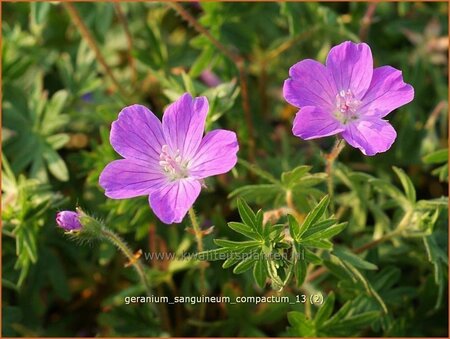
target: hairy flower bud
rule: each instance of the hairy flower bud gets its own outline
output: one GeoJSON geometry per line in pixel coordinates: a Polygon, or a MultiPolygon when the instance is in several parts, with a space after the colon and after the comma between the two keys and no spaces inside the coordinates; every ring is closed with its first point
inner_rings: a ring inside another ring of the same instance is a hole
{"type": "Polygon", "coordinates": [[[57,213],[56,218],[56,222],[58,226],[62,228],[66,231],[79,231],[82,227],[82,225],[79,219],[79,215],[77,212],[71,211],[62,211],[57,213]]]}

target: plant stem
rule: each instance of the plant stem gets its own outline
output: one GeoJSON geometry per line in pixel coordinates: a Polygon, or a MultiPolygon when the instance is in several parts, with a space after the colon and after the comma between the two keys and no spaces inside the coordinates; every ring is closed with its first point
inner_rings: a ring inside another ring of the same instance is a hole
{"type": "Polygon", "coordinates": [[[304,215],[297,210],[293,201],[292,192],[289,188],[286,192],[285,197],[286,203],[291,213],[293,213],[296,220],[300,223],[302,223],[304,219],[304,215]]]}
{"type": "Polygon", "coordinates": [[[333,175],[333,166],[334,162],[341,152],[345,146],[345,141],[342,139],[337,139],[335,144],[331,152],[325,156],[326,162],[327,185],[330,202],[331,211],[334,212],[334,205],[333,196],[334,192],[333,175]]]}
{"type": "Polygon", "coordinates": [[[141,281],[145,288],[148,296],[152,296],[151,288],[149,283],[145,274],[145,270],[140,260],[135,258],[132,251],[128,248],[125,242],[116,234],[112,231],[103,227],[101,231],[102,235],[108,240],[112,243],[118,248],[119,248],[136,270],[141,280],[141,281]]]}
{"type": "Polygon", "coordinates": [[[372,23],[375,12],[377,5],[376,1],[368,4],[367,9],[361,23],[361,25],[359,33],[359,37],[361,41],[365,41],[367,37],[370,26],[372,23]]]}
{"type": "Polygon", "coordinates": [[[250,106],[250,101],[248,93],[248,87],[245,66],[245,61],[243,57],[225,46],[218,40],[186,10],[184,9],[182,5],[176,2],[168,2],[167,4],[171,7],[186,21],[199,33],[204,35],[217,49],[236,65],[239,75],[239,79],[241,90],[242,105],[248,132],[249,158],[250,162],[254,163],[256,155],[255,150],[256,146],[255,141],[255,133],[250,106]]]}
{"type": "Polygon", "coordinates": [[[304,303],[305,307],[305,315],[308,320],[312,319],[311,312],[311,305],[308,301],[304,303]]]}
{"type": "MultiPolygon", "coordinates": [[[[191,221],[195,236],[197,244],[197,248],[198,252],[203,252],[203,234],[198,223],[196,215],[194,209],[191,207],[189,210],[189,216],[191,221]]],[[[205,267],[201,261],[200,264],[200,291],[203,296],[207,293],[206,289],[205,272],[205,267]]],[[[201,303],[200,309],[199,320],[202,321],[204,317],[205,313],[205,304],[201,303]]]]}
{"type": "Polygon", "coordinates": [[[124,98],[128,98],[129,95],[117,80],[112,71],[110,67],[109,67],[96,42],[88,28],[83,21],[78,11],[72,3],[68,2],[64,2],[63,5],[66,9],[70,16],[73,22],[78,29],[81,35],[86,41],[89,46],[94,52],[97,59],[103,68],[106,73],[110,78],[114,86],[124,98]]]}
{"type": "MultiPolygon", "coordinates": [[[[402,234],[405,229],[408,225],[411,220],[413,214],[413,210],[408,210],[404,215],[397,226],[396,229],[386,234],[380,238],[367,243],[359,247],[354,249],[352,252],[356,254],[359,254],[365,251],[373,248],[380,244],[397,236],[402,234]]],[[[327,272],[327,268],[323,266],[308,275],[306,282],[310,282],[316,279],[322,275],[327,272]]]]}
{"type": "Polygon", "coordinates": [[[119,2],[115,3],[114,4],[114,5],[118,18],[122,25],[124,29],[124,30],[127,40],[128,52],[127,50],[129,64],[131,69],[131,73],[132,83],[134,85],[136,85],[137,75],[135,59],[134,59],[132,54],[133,46],[131,32],[130,32],[126,17],[123,11],[119,2]]]}

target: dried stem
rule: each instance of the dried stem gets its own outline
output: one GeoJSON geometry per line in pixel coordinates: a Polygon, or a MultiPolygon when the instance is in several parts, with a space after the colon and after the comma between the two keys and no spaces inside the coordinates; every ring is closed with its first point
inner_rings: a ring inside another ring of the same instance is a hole
{"type": "Polygon", "coordinates": [[[260,62],[259,70],[258,87],[259,93],[261,100],[260,99],[261,104],[260,109],[261,109],[261,113],[264,118],[268,118],[268,110],[269,106],[268,102],[267,89],[268,78],[267,65],[265,58],[263,58],[260,62]]]}
{"type": "Polygon", "coordinates": [[[434,128],[435,125],[438,118],[441,113],[444,113],[448,105],[447,101],[443,100],[441,100],[429,115],[429,117],[425,125],[425,128],[429,130],[433,128],[434,128]]]}
{"type": "Polygon", "coordinates": [[[317,27],[313,27],[310,29],[301,33],[282,43],[278,46],[266,54],[265,59],[266,62],[274,59],[292,47],[298,42],[308,37],[318,29],[318,25],[317,27]]]}
{"type": "Polygon", "coordinates": [[[300,223],[302,223],[304,219],[305,216],[297,210],[293,201],[292,192],[291,190],[287,190],[286,193],[285,197],[286,203],[289,209],[290,213],[294,213],[293,214],[296,220],[300,223]]]}
{"type": "Polygon", "coordinates": [[[124,98],[129,97],[128,93],[124,89],[117,80],[113,73],[111,69],[106,62],[94,38],[85,24],[80,15],[78,11],[75,7],[71,2],[63,2],[63,6],[65,7],[71,18],[74,24],[78,29],[81,35],[86,41],[89,46],[94,52],[97,59],[112,82],[114,86],[124,98]]]}
{"type": "Polygon", "coordinates": [[[134,87],[136,85],[137,77],[136,64],[132,54],[133,47],[132,38],[126,17],[121,7],[121,4],[117,2],[118,3],[114,3],[115,11],[116,9],[117,16],[124,29],[126,36],[128,49],[127,53],[128,55],[128,59],[131,70],[132,83],[134,87]]]}
{"type": "Polygon", "coordinates": [[[253,163],[255,160],[255,133],[250,106],[248,90],[247,77],[245,67],[245,61],[243,57],[226,47],[218,40],[204,27],[187,11],[183,7],[182,5],[176,2],[168,2],[167,4],[171,7],[186,21],[199,33],[204,35],[217,49],[235,64],[238,70],[241,90],[242,105],[248,131],[249,159],[253,163]]]}
{"type": "Polygon", "coordinates": [[[371,3],[369,3],[367,9],[363,18],[362,21],[359,33],[359,37],[361,41],[362,41],[366,40],[370,26],[372,23],[373,16],[375,12],[377,5],[376,1],[371,3]]]}
{"type": "Polygon", "coordinates": [[[334,192],[333,175],[332,170],[333,172],[333,166],[334,162],[341,152],[345,146],[345,141],[342,139],[337,139],[335,144],[331,152],[325,156],[326,162],[326,166],[327,182],[328,192],[330,200],[330,206],[332,211],[334,212],[334,205],[333,196],[334,192]]]}

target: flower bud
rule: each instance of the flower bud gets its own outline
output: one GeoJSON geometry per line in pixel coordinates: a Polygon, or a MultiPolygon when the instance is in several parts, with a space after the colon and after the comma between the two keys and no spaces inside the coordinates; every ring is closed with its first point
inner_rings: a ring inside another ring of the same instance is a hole
{"type": "Polygon", "coordinates": [[[77,212],[71,211],[62,211],[57,213],[56,218],[56,222],[58,226],[62,228],[66,231],[79,231],[82,227],[82,225],[79,219],[79,215],[77,212]]]}

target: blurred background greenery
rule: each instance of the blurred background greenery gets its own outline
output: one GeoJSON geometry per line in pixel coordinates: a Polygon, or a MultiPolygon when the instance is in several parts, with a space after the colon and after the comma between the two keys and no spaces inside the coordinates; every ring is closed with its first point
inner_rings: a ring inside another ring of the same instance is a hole
{"type": "MultiPolygon", "coordinates": [[[[361,171],[399,185],[391,166],[402,167],[414,183],[418,198],[433,201],[447,195],[448,81],[448,4],[443,2],[353,3],[65,3],[49,2],[3,3],[2,87],[2,292],[3,336],[158,336],[162,335],[257,336],[303,335],[296,331],[295,319],[286,317],[288,311],[303,311],[303,305],[273,304],[207,305],[205,322],[196,321],[199,305],[160,305],[161,321],[154,318],[149,305],[124,305],[123,296],[143,294],[134,271],[123,267],[124,259],[107,243],[84,246],[69,241],[54,223],[56,211],[81,206],[121,234],[135,250],[181,252],[195,250],[194,237],[183,230],[187,225],[164,226],[151,213],[146,197],[120,201],[106,199],[97,181],[105,164],[118,157],[109,144],[109,126],[123,106],[140,102],[160,116],[165,106],[187,90],[193,95],[206,95],[211,103],[206,129],[221,127],[237,131],[241,147],[239,156],[276,176],[301,164],[312,165],[315,172],[324,170],[322,152],[332,148],[331,138],[307,143],[292,136],[290,127],[296,111],[282,99],[282,86],[291,65],[307,57],[323,62],[330,48],[344,40],[365,41],[371,46],[376,65],[390,65],[403,71],[403,78],[415,88],[415,101],[388,116],[399,136],[389,152],[369,158],[348,147],[339,157],[337,198],[342,219],[350,221],[347,231],[337,241],[349,247],[359,244],[379,226],[395,218],[395,213],[369,210],[363,188],[346,179],[352,171],[361,171]]],[[[406,240],[369,252],[369,258],[390,272],[369,272],[367,279],[374,282],[386,276],[382,297],[389,302],[390,314],[366,327],[342,329],[330,335],[399,336],[447,336],[448,224],[445,209],[432,224],[433,232],[427,240],[406,240]]],[[[212,179],[195,205],[204,228],[215,224],[214,237],[237,238],[226,226],[226,221],[239,220],[233,200],[226,197],[236,188],[265,181],[240,164],[231,174],[212,179]]],[[[198,295],[198,262],[168,260],[147,262],[157,295],[198,295]]],[[[214,295],[269,295],[275,292],[255,287],[251,274],[236,276],[213,261],[206,270],[209,292],[214,295]]],[[[355,297],[351,288],[335,277],[328,275],[306,286],[308,292],[315,290],[335,293],[338,306],[355,297]]],[[[309,197],[326,188],[321,181],[316,188],[302,190],[295,202],[302,212],[310,210],[309,197]]],[[[256,197],[246,196],[256,207],[275,208],[283,203],[256,197]]],[[[282,292],[289,296],[300,293],[293,287],[282,292]]],[[[212,237],[205,237],[205,248],[213,248],[212,237]]]]}

